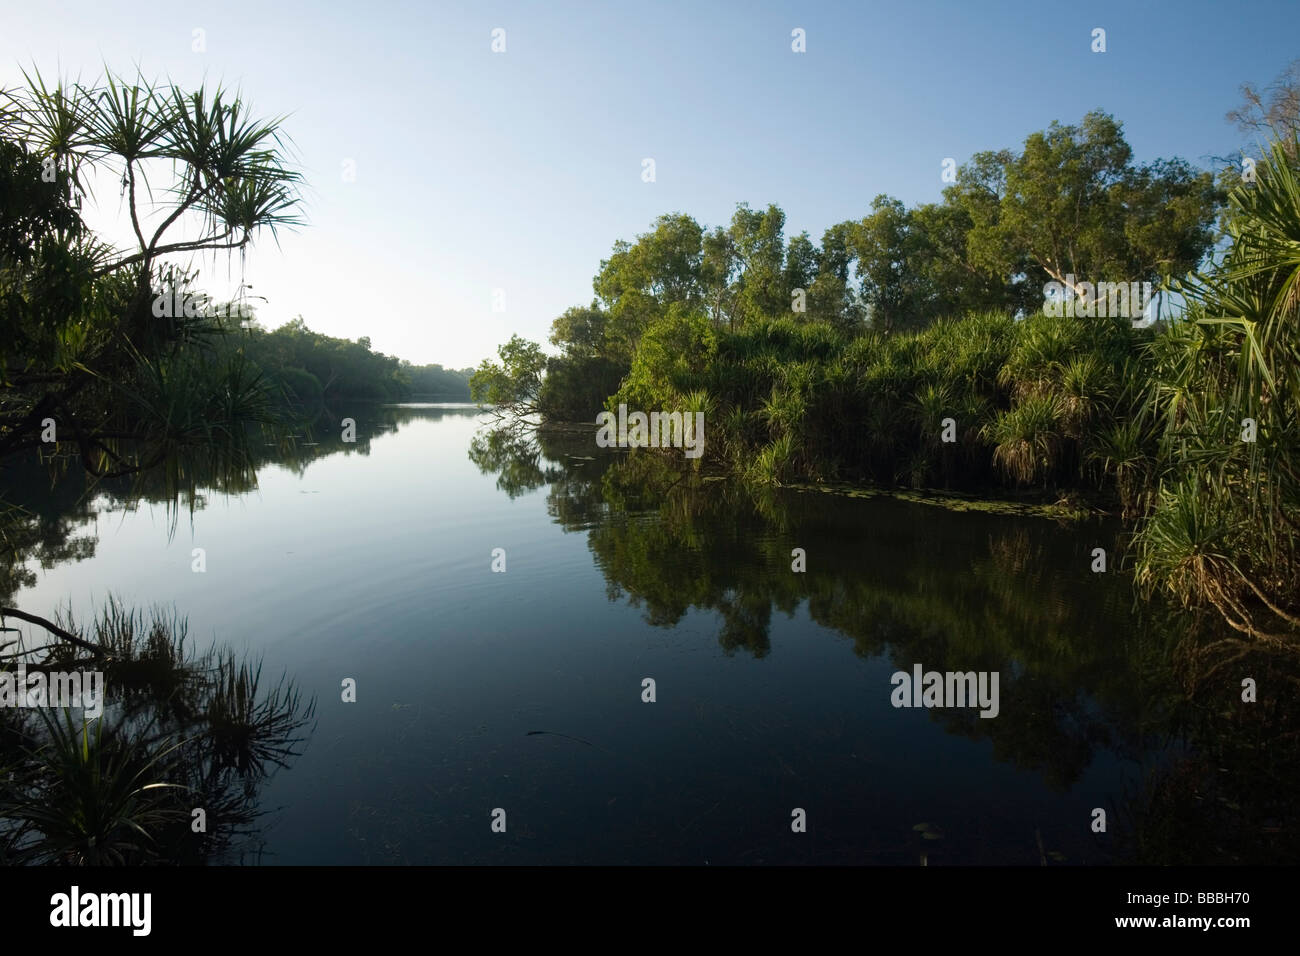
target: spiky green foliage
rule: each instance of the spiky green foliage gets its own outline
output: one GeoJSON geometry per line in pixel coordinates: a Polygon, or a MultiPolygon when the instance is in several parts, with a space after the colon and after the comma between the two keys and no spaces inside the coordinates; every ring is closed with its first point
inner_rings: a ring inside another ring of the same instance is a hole
{"type": "Polygon", "coordinates": [[[7,786],[0,808],[4,815],[19,822],[20,833],[15,838],[17,862],[83,865],[122,865],[155,853],[154,834],[185,812],[158,799],[158,791],[178,787],[157,779],[168,770],[167,762],[178,747],[174,744],[152,752],[136,740],[119,737],[119,731],[105,731],[105,719],[76,721],[68,710],[53,714],[39,710],[46,735],[41,743],[29,746],[19,773],[21,780],[7,786]]]}
{"type": "Polygon", "coordinates": [[[38,71],[25,75],[26,86],[3,92],[0,162],[16,188],[4,190],[0,252],[0,457],[46,446],[42,422],[56,421],[61,454],[74,453],[80,466],[99,478],[129,474],[172,463],[183,448],[224,457],[230,470],[247,468],[246,431],[272,422],[270,389],[238,349],[217,348],[236,331],[233,325],[182,302],[181,314],[169,315],[156,299],[186,285],[197,273],[184,258],[205,252],[244,253],[258,235],[298,225],[300,173],[291,164],[280,119],[256,119],[242,96],[220,88],[184,90],[110,72],[97,84],[63,81],[50,85],[38,71]],[[118,178],[135,247],[117,248],[94,237],[80,218],[93,173],[118,178]]]}
{"type": "Polygon", "coordinates": [[[234,852],[255,835],[258,787],[273,770],[287,766],[305,738],[299,734],[312,720],[315,707],[284,678],[271,688],[262,684],[260,664],[217,649],[198,655],[189,650],[185,620],[159,610],[148,616],[111,599],[87,629],[80,628],[65,612],[57,626],[100,649],[92,661],[79,648],[63,641],[22,641],[0,663],[6,670],[23,658],[29,668],[97,669],[103,674],[101,716],[39,710],[0,711],[0,856],[12,863],[103,865],[207,862],[234,852]],[[191,827],[193,807],[202,807],[210,824],[204,831],[191,827]]]}
{"type": "Polygon", "coordinates": [[[1061,437],[1060,429],[1061,403],[1050,395],[1033,395],[1021,401],[1012,409],[1000,413],[986,429],[986,436],[994,446],[993,460],[1011,478],[1018,483],[1029,484],[1050,474],[1057,460],[1061,437]]]}
{"type": "Polygon", "coordinates": [[[1221,262],[1182,285],[1194,305],[1155,352],[1156,371],[1147,409],[1160,429],[1163,459],[1159,505],[1140,533],[1139,577],[1149,589],[1167,591],[1188,604],[1214,606],[1232,627],[1254,639],[1291,640],[1300,634],[1300,558],[1296,548],[1300,526],[1300,239],[1300,177],[1290,159],[1296,144],[1273,144],[1253,183],[1239,184],[1230,195],[1229,230],[1232,244],[1221,262]]]}

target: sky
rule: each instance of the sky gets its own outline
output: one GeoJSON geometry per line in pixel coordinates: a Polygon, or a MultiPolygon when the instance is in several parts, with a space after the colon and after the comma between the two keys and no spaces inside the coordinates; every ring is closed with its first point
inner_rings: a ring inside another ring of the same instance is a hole
{"type": "MultiPolygon", "coordinates": [[[[369,336],[375,349],[420,363],[473,367],[514,334],[545,343],[552,318],[593,298],[592,278],[617,239],[632,240],[663,213],[687,212],[707,227],[728,223],[737,203],[784,208],[787,238],[866,215],[881,192],[911,204],[941,199],[943,159],[964,163],[975,151],[1018,147],[1028,134],[1102,108],[1121,121],[1137,162],[1177,156],[1202,166],[1245,142],[1223,115],[1241,102],[1241,83],[1269,84],[1299,52],[1299,2],[953,2],[746,3],[688,2],[290,2],[130,3],[0,0],[0,87],[22,84],[22,68],[90,83],[107,68],[191,88],[206,81],[239,88],[258,116],[282,116],[306,182],[303,228],[257,238],[244,259],[206,256],[199,285],[219,298],[244,281],[258,297],[258,320],[272,328],[300,314],[311,329],[348,339],[369,336]],[[1106,52],[1092,52],[1094,28],[1105,29],[1106,52]],[[795,29],[804,30],[806,52],[792,50],[795,29]],[[504,31],[504,52],[491,49],[497,29],[504,31]],[[645,159],[654,160],[654,182],[643,177],[645,159]]],[[[107,237],[128,241],[124,209],[112,187],[99,190],[86,219],[107,237]]]]}

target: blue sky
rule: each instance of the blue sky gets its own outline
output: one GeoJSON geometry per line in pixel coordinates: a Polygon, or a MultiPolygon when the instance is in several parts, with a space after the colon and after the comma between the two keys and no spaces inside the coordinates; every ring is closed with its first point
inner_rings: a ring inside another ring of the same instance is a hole
{"type": "MultiPolygon", "coordinates": [[[[867,214],[872,197],[885,192],[910,204],[939,199],[943,158],[964,162],[975,151],[1018,146],[1028,133],[1101,107],[1122,121],[1138,162],[1175,155],[1199,164],[1242,143],[1225,118],[1245,80],[1266,85],[1299,53],[1300,3],[1121,2],[779,3],[390,3],[384,2],[34,3],[0,2],[0,85],[18,84],[22,65],[89,81],[107,66],[192,86],[206,79],[240,87],[261,115],[285,114],[307,182],[307,228],[256,244],[241,274],[265,302],[259,317],[273,327],[300,313],[311,328],[348,338],[370,335],[374,348],[418,362],[475,365],[513,333],[544,342],[553,317],[592,298],[591,278],[617,238],[633,238],[663,212],[687,212],[707,226],[727,222],[737,202],[780,204],[787,214],[787,237],[867,214]],[[806,30],[807,53],[791,52],[791,30],[806,30]],[[1091,52],[1091,31],[1106,29],[1107,52],[1091,52]],[[492,29],[505,29],[506,52],[492,53],[492,29]],[[656,182],[642,182],[642,159],[655,159],[656,182]],[[205,30],[206,52],[193,51],[193,30],[205,30]],[[493,312],[493,289],[504,289],[505,312],[493,312]],[[343,161],[355,162],[355,181],[343,181],[343,161]]],[[[115,189],[101,190],[93,224],[125,239],[115,189]]],[[[205,288],[220,294],[241,273],[223,258],[203,264],[205,288]]]]}

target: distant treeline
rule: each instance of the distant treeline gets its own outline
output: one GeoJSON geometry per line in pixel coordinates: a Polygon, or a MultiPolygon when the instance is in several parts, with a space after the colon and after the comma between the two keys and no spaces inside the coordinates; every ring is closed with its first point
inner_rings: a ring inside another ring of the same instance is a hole
{"type": "Polygon", "coordinates": [[[368,336],[353,341],[334,337],[310,330],[300,316],[271,332],[254,324],[242,329],[229,328],[225,347],[241,352],[264,375],[274,394],[292,403],[313,403],[324,400],[355,399],[391,402],[419,398],[469,402],[468,380],[472,370],[447,369],[438,364],[416,366],[403,359],[372,350],[368,336]]]}

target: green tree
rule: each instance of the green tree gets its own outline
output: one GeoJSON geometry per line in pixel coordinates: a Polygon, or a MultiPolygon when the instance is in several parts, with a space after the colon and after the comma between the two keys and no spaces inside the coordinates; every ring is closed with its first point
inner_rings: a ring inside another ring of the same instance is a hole
{"type": "Polygon", "coordinates": [[[549,342],[563,350],[564,354],[575,358],[596,356],[606,351],[606,331],[610,316],[594,300],[589,307],[574,306],[568,309],[553,321],[549,342]]]}
{"type": "Polygon", "coordinates": [[[967,246],[973,262],[1003,277],[1023,271],[1027,262],[1077,293],[1085,281],[1157,281],[1195,269],[1212,243],[1212,225],[1219,198],[1210,173],[1195,173],[1184,162],[1173,160],[1135,167],[1120,124],[1106,113],[1091,112],[1078,127],[1054,123],[1045,131],[1030,134],[1020,155],[982,153],[960,171],[955,197],[966,205],[973,223],[967,246]]]}
{"type": "Polygon", "coordinates": [[[857,223],[847,221],[833,225],[824,231],[818,257],[818,272],[809,290],[809,313],[812,320],[827,322],[845,330],[857,330],[862,318],[860,303],[850,283],[850,275],[854,259],[850,240],[857,223]]]}
{"type": "Polygon", "coordinates": [[[914,227],[911,214],[899,200],[879,194],[872,202],[872,213],[857,224],[850,234],[849,241],[857,262],[857,272],[861,282],[861,295],[873,328],[888,332],[896,328],[913,327],[921,323],[927,306],[926,293],[920,268],[923,238],[914,227]]]}
{"type": "Polygon", "coordinates": [[[684,398],[712,362],[717,350],[718,335],[704,311],[673,303],[662,317],[647,330],[640,344],[631,369],[616,396],[609,399],[607,406],[613,411],[621,401],[640,409],[682,410],[684,398]]]}
{"type": "Polygon", "coordinates": [[[728,326],[766,318],[773,318],[789,312],[790,294],[783,280],[784,248],[783,230],[785,214],[777,205],[769,205],[765,211],[751,210],[747,203],[740,203],[734,213],[728,233],[738,272],[734,285],[734,311],[728,326]]]}
{"type": "Polygon", "coordinates": [[[495,406],[500,414],[517,419],[540,412],[539,401],[547,360],[539,345],[514,334],[509,342],[498,348],[500,364],[484,359],[470,379],[470,390],[473,402],[495,406]]]}
{"type": "Polygon", "coordinates": [[[790,308],[790,301],[795,289],[802,289],[806,295],[816,278],[819,270],[819,256],[818,251],[806,231],[791,239],[787,248],[782,283],[787,291],[787,308],[790,308]]]}
{"type": "Polygon", "coordinates": [[[739,264],[734,241],[727,230],[719,225],[702,238],[701,280],[710,316],[716,327],[726,324],[729,328],[734,326],[735,312],[735,292],[732,282],[739,264]]]}
{"type": "Polygon", "coordinates": [[[177,258],[198,252],[247,250],[257,235],[297,224],[299,174],[284,155],[280,120],[254,120],[246,102],[222,89],[190,91],[109,75],[98,85],[60,83],[49,89],[38,72],[21,88],[4,92],[0,126],[7,175],[19,186],[3,191],[0,214],[0,301],[4,326],[0,341],[0,456],[44,445],[45,423],[55,422],[58,441],[76,449],[81,465],[94,476],[128,474],[162,464],[186,446],[226,457],[234,469],[246,465],[245,426],[273,421],[264,381],[239,352],[215,350],[214,342],[229,330],[188,298],[177,311],[171,292],[185,289],[189,274],[177,258]],[[79,219],[90,172],[106,172],[123,184],[123,205],[136,247],[119,249],[93,236],[79,219]]]}
{"type": "Polygon", "coordinates": [[[700,226],[689,215],[669,214],[658,219],[652,232],[639,236],[634,244],[619,240],[609,259],[603,261],[592,286],[608,314],[605,324],[605,349],[607,357],[629,362],[644,329],[672,303],[682,303],[695,307],[703,305],[705,293],[701,280],[703,232],[700,226]]]}
{"type": "Polygon", "coordinates": [[[930,318],[993,310],[1030,311],[1040,308],[1042,296],[1041,282],[1033,288],[1023,275],[1004,276],[981,269],[971,262],[966,248],[973,223],[970,213],[963,205],[953,202],[920,204],[911,210],[911,227],[917,240],[913,261],[925,302],[925,309],[930,318]]]}

